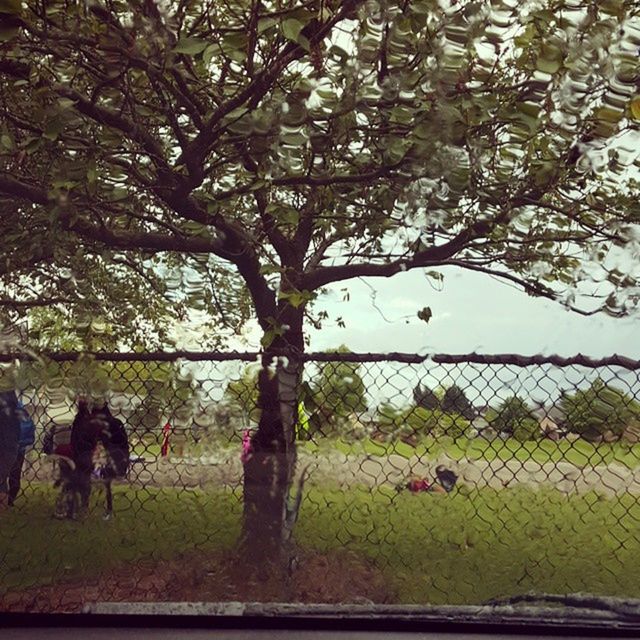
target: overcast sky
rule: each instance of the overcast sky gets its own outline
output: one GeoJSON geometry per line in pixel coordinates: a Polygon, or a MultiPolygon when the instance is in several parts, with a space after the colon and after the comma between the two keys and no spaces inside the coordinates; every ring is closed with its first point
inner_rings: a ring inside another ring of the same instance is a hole
{"type": "MultiPolygon", "coordinates": [[[[615,319],[602,314],[586,317],[567,311],[558,303],[528,296],[521,291],[482,275],[450,268],[443,270],[445,277],[439,292],[420,271],[402,272],[390,279],[379,278],[339,285],[318,304],[318,310],[325,309],[334,317],[341,315],[347,325],[343,329],[330,322],[320,331],[310,330],[311,351],[320,351],[346,344],[353,352],[463,353],[476,352],[488,354],[502,353],[574,355],[580,353],[594,357],[603,357],[618,354],[640,359],[640,342],[637,329],[638,317],[615,319]],[[431,307],[434,316],[427,325],[416,317],[417,312],[425,306],[431,307]],[[344,286],[350,291],[350,301],[342,302],[344,286]]],[[[492,404],[515,393],[535,404],[549,405],[557,400],[562,389],[570,390],[587,385],[597,374],[623,389],[639,392],[637,374],[619,369],[590,371],[580,368],[559,369],[555,367],[505,368],[466,365],[444,366],[426,363],[422,365],[383,364],[362,365],[361,370],[371,407],[388,400],[401,407],[411,400],[411,391],[418,382],[433,388],[458,383],[476,405],[492,404]]],[[[254,323],[247,335],[249,343],[234,342],[230,347],[238,349],[258,349],[261,332],[254,323]]],[[[229,372],[241,366],[229,363],[229,372]]]]}
{"type": "MultiPolygon", "coordinates": [[[[310,330],[311,350],[319,351],[345,344],[354,352],[391,351],[426,353],[435,352],[456,353],[479,352],[483,353],[558,354],[567,356],[580,353],[596,357],[608,356],[616,353],[636,358],[640,357],[640,338],[637,331],[638,316],[617,320],[602,314],[586,317],[567,311],[558,303],[528,296],[521,291],[482,275],[449,268],[443,270],[445,277],[439,292],[420,271],[403,272],[389,279],[381,278],[353,281],[338,286],[318,304],[318,309],[326,309],[332,317],[342,316],[347,325],[343,329],[330,322],[320,331],[310,330]],[[416,317],[417,311],[426,306],[432,309],[433,317],[427,325],[416,317]],[[343,302],[340,289],[347,286],[351,300],[343,302]],[[372,299],[372,290],[376,292],[375,303],[372,299]]],[[[250,346],[258,347],[260,333],[255,326],[248,334],[250,346]]]]}

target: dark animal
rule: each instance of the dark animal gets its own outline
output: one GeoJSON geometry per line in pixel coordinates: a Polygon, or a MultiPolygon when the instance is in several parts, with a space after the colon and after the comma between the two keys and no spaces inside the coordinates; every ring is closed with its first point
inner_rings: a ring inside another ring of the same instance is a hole
{"type": "Polygon", "coordinates": [[[436,474],[437,480],[440,485],[444,490],[448,493],[452,491],[457,481],[458,477],[454,472],[441,465],[436,466],[436,474]]]}
{"type": "Polygon", "coordinates": [[[79,511],[87,509],[91,492],[91,482],[93,478],[104,484],[106,496],[105,519],[111,518],[113,511],[112,482],[115,478],[126,476],[129,464],[129,447],[128,438],[123,423],[112,415],[107,404],[89,409],[88,404],[81,400],[78,407],[78,412],[72,424],[68,453],[71,457],[61,460],[60,466],[60,478],[56,484],[62,488],[56,507],[56,517],[65,518],[75,518],[79,511]],[[96,469],[93,457],[99,445],[102,446],[107,455],[106,463],[96,469]]]}

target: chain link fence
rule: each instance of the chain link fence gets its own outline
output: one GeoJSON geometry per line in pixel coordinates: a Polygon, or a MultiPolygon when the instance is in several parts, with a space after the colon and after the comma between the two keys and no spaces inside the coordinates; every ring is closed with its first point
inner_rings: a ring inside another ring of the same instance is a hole
{"type": "Polygon", "coordinates": [[[297,429],[298,473],[307,477],[294,538],[299,551],[286,595],[247,581],[233,555],[242,520],[243,443],[259,421],[257,382],[259,354],[182,354],[100,354],[96,358],[63,353],[44,360],[6,361],[4,376],[17,390],[36,426],[36,443],[25,453],[20,486],[12,508],[0,515],[0,610],[77,611],[90,602],[266,600],[321,602],[468,604],[536,592],[640,596],[640,362],[618,357],[600,360],[510,356],[423,356],[400,354],[306,354],[299,400],[297,429]],[[131,449],[128,475],[113,482],[114,518],[103,520],[104,484],[96,472],[89,508],[74,519],[56,519],[58,457],[42,453],[45,434],[72,424],[79,397],[108,402],[111,412],[125,424],[131,449]]]}

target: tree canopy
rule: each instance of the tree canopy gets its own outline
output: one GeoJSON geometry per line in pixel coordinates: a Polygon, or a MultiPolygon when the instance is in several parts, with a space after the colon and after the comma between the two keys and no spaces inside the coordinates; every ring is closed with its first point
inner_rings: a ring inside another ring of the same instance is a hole
{"type": "Polygon", "coordinates": [[[503,401],[496,409],[491,409],[487,414],[487,419],[492,428],[499,433],[509,434],[518,440],[523,442],[529,440],[538,439],[541,435],[541,429],[538,423],[526,401],[515,395],[503,401]]]}
{"type": "Polygon", "coordinates": [[[445,390],[445,392],[441,402],[441,408],[446,413],[457,413],[463,415],[466,419],[471,420],[476,416],[476,412],[471,402],[467,397],[464,391],[457,385],[453,384],[445,390]]]}
{"type": "Polygon", "coordinates": [[[440,400],[431,388],[425,385],[424,388],[420,382],[413,388],[413,398],[416,406],[426,409],[435,409],[440,407],[440,400]]]}
{"type": "MultiPolygon", "coordinates": [[[[318,372],[313,378],[309,385],[310,397],[309,407],[312,411],[311,418],[311,424],[314,432],[318,432],[323,435],[329,435],[339,430],[350,416],[357,416],[368,409],[368,405],[364,383],[360,374],[361,365],[353,362],[323,362],[318,365],[318,372]]],[[[348,352],[347,348],[343,346],[335,351],[342,353],[348,352]]]]}
{"type": "Polygon", "coordinates": [[[602,309],[616,315],[630,311],[637,300],[637,274],[623,253],[636,245],[640,197],[633,162],[637,167],[639,21],[634,0],[517,2],[506,0],[441,3],[434,0],[225,0],[209,2],[7,0],[0,7],[0,121],[0,228],[5,258],[0,268],[2,307],[14,317],[34,307],[51,304],[58,314],[102,316],[125,337],[139,331],[145,318],[153,327],[190,309],[203,310],[221,326],[235,329],[255,313],[269,343],[291,326],[289,309],[311,311],[309,303],[327,285],[359,276],[388,276],[421,267],[428,278],[441,278],[438,267],[449,265],[497,276],[533,295],[549,297],[586,312],[602,309]]]}
{"type": "Polygon", "coordinates": [[[628,427],[640,423],[640,404],[630,395],[615,386],[606,383],[598,377],[587,390],[580,390],[573,394],[563,394],[560,401],[560,407],[565,415],[565,423],[569,430],[588,438],[596,438],[603,435],[608,431],[619,438],[628,427]]]}

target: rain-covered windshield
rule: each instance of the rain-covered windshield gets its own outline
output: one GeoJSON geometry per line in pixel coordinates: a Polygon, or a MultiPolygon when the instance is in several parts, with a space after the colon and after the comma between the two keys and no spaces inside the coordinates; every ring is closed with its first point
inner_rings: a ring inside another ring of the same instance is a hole
{"type": "Polygon", "coordinates": [[[604,628],[636,624],[640,591],[640,343],[636,336],[640,265],[640,15],[635,0],[369,0],[75,1],[0,0],[0,613],[206,613],[212,615],[325,616],[574,623],[604,628]]]}

